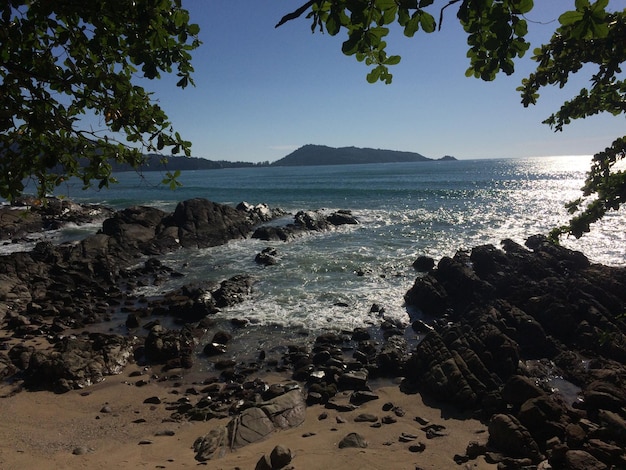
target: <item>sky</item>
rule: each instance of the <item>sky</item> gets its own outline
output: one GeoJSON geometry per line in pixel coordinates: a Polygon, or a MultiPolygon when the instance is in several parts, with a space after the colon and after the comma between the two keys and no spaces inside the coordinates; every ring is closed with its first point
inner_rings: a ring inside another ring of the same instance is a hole
{"type": "MultiPolygon", "coordinates": [[[[391,68],[393,84],[370,84],[365,80],[369,69],[353,57],[342,55],[341,44],[346,37],[311,32],[309,19],[301,18],[274,28],[283,15],[296,9],[305,0],[183,0],[183,7],[189,10],[192,22],[199,24],[201,45],[193,54],[195,87],[175,88],[176,76],[166,77],[146,84],[184,139],[192,141],[192,156],[217,160],[260,162],[277,160],[306,144],[366,147],[417,152],[431,159],[451,155],[461,159],[567,155],[590,155],[604,149],[618,136],[624,135],[624,118],[604,115],[574,122],[558,134],[541,122],[586,84],[587,77],[574,80],[565,89],[551,88],[542,90],[538,105],[524,109],[516,89],[533,67],[530,52],[517,63],[516,73],[508,78],[503,74],[491,83],[464,76],[468,65],[466,39],[451,7],[446,10],[442,30],[431,34],[418,33],[412,38],[405,38],[398,26],[387,40],[387,53],[402,55],[401,63],[391,68]]],[[[529,14],[531,50],[548,39],[557,26],[557,18],[574,0],[536,2],[536,8],[529,14]]]]}

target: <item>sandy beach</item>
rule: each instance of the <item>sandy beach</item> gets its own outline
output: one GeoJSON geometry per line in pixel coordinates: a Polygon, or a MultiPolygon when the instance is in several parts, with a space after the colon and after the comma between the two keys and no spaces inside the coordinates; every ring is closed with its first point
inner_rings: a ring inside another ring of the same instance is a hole
{"type": "MultiPolygon", "coordinates": [[[[279,444],[288,447],[294,455],[291,468],[310,469],[334,468],[343,469],[432,469],[455,468],[487,469],[496,467],[485,462],[484,457],[458,465],[453,459],[455,454],[463,455],[470,441],[485,443],[487,438],[486,427],[480,422],[441,408],[425,405],[420,395],[403,394],[397,386],[390,385],[376,389],[379,399],[369,402],[350,412],[340,412],[317,405],[308,407],[305,422],[296,428],[273,433],[269,438],[226,454],[220,459],[202,463],[195,460],[192,446],[195,440],[228,420],[211,420],[206,422],[172,421],[166,405],[179,399],[184,392],[185,384],[175,388],[166,382],[159,383],[130,375],[135,369],[133,365],[120,375],[109,377],[103,382],[87,388],[62,394],[22,391],[0,399],[0,467],[6,470],[34,468],[42,469],[189,468],[204,466],[214,469],[253,469],[260,458],[279,444]],[[381,409],[386,402],[405,411],[404,416],[395,416],[396,422],[374,426],[370,423],[353,421],[360,413],[371,413],[381,418],[390,414],[381,409]],[[350,432],[357,432],[367,439],[368,447],[363,449],[338,449],[338,442],[350,432]],[[416,417],[443,426],[441,436],[428,439],[416,417]],[[403,433],[416,436],[413,442],[401,442],[400,437],[403,433]],[[161,404],[143,403],[146,399],[160,397],[161,404]],[[420,453],[410,448],[423,443],[426,447],[420,453]],[[142,386],[135,385],[140,379],[150,382],[142,386]]],[[[12,393],[9,385],[2,388],[3,396],[12,393]]],[[[280,377],[265,378],[270,383],[279,383],[280,377]]]]}

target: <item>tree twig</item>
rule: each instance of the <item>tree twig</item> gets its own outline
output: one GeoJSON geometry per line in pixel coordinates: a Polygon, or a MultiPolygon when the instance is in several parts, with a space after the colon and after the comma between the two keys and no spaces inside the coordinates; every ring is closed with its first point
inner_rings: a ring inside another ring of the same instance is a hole
{"type": "Polygon", "coordinates": [[[282,18],[275,26],[276,29],[285,23],[299,17],[309,8],[314,4],[315,4],[317,0],[310,0],[305,4],[300,7],[296,10],[282,17],[282,18]]]}

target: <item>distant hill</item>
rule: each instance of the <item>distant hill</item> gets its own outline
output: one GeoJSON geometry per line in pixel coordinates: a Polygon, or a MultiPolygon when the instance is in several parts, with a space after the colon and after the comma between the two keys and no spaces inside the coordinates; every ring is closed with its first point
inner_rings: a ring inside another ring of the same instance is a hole
{"type": "MultiPolygon", "coordinates": [[[[149,154],[145,156],[146,158],[146,163],[140,167],[140,171],[172,171],[179,170],[183,171],[212,169],[235,168],[261,166],[268,166],[267,161],[261,164],[248,162],[232,162],[222,160],[216,161],[196,157],[174,156],[169,156],[165,165],[161,162],[162,156],[155,154],[149,154]]],[[[121,164],[111,160],[110,162],[114,172],[132,171],[133,169],[129,164],[121,164]]]]}
{"type": "MultiPolygon", "coordinates": [[[[283,158],[272,163],[271,166],[303,166],[326,165],[362,164],[379,163],[408,162],[414,162],[433,161],[433,159],[428,158],[418,153],[380,149],[349,147],[335,148],[326,146],[309,144],[298,149],[283,158]]],[[[449,160],[457,160],[449,156],[442,159],[449,160]]]]}

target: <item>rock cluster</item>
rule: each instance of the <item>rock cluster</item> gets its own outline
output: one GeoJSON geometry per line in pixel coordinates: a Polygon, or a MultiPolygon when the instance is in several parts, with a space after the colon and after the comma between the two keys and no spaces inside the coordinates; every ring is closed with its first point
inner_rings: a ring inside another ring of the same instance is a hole
{"type": "Polygon", "coordinates": [[[489,420],[490,446],[506,455],[499,457],[506,469],[535,464],[547,459],[553,468],[621,468],[626,466],[626,453],[617,450],[625,445],[626,396],[622,391],[626,385],[626,344],[624,315],[626,306],[626,269],[591,264],[583,254],[550,243],[544,236],[529,237],[526,248],[510,240],[503,241],[501,250],[490,245],[475,247],[470,253],[460,252],[453,258],[442,258],[435,268],[417,279],[405,297],[406,303],[433,323],[434,327],[414,350],[406,364],[406,386],[415,388],[461,407],[473,409],[485,420],[489,420]],[[551,376],[561,377],[581,388],[581,395],[569,400],[554,391],[547,380],[551,376]]]}
{"type": "Polygon", "coordinates": [[[91,204],[79,204],[66,199],[51,197],[40,199],[30,196],[25,196],[16,200],[10,205],[0,205],[0,240],[8,240],[12,243],[18,243],[32,234],[49,230],[54,230],[71,223],[78,225],[89,223],[106,218],[113,214],[113,210],[101,205],[91,204]]]}
{"type": "MultiPolygon", "coordinates": [[[[0,352],[1,371],[6,375],[22,370],[31,386],[51,388],[60,391],[81,387],[100,380],[108,373],[114,373],[136,354],[138,345],[112,335],[107,340],[119,344],[119,355],[98,348],[99,340],[92,336],[67,339],[66,330],[77,331],[87,325],[110,320],[112,312],[128,311],[127,326],[131,329],[139,327],[142,318],[152,314],[172,315],[187,323],[200,320],[220,308],[242,300],[251,290],[253,280],[246,276],[237,276],[213,286],[185,286],[180,290],[150,301],[132,296],[133,289],[140,285],[157,284],[168,278],[184,276],[161,264],[154,256],[187,247],[205,247],[223,244],[232,239],[248,237],[257,225],[284,214],[264,205],[252,206],[243,202],[238,209],[201,199],[182,201],[171,215],[153,207],[133,207],[116,212],[103,222],[101,231],[79,242],[57,245],[40,241],[31,252],[17,252],[3,256],[0,265],[0,320],[15,337],[25,339],[39,336],[48,337],[53,344],[52,350],[28,356],[16,351],[5,358],[0,352]],[[84,352],[79,364],[61,365],[63,361],[77,362],[79,349],[84,352]],[[92,354],[109,355],[105,358],[87,357],[92,354]],[[132,265],[147,257],[146,261],[138,267],[132,265]]],[[[150,329],[146,346],[140,350],[157,362],[178,361],[179,366],[190,365],[192,340],[188,331],[168,332],[158,326],[150,329]]],[[[55,207],[52,199],[47,208],[55,207]]],[[[61,201],[61,211],[66,201],[61,201]]]]}
{"type": "MultiPolygon", "coordinates": [[[[0,377],[21,376],[28,387],[63,391],[87,386],[121,370],[129,360],[163,365],[163,372],[175,378],[177,369],[190,367],[198,349],[213,363],[215,375],[191,386],[177,402],[167,404],[174,420],[206,420],[230,417],[230,423],[199,438],[194,445],[198,460],[207,460],[280,429],[301,423],[305,405],[320,404],[337,412],[357,410],[363,403],[379,399],[369,380],[382,377],[402,379],[402,387],[470,411],[490,425],[488,445],[472,445],[454,460],[461,464],[482,455],[504,468],[626,468],[626,269],[591,264],[584,255],[553,244],[540,235],[529,238],[525,247],[506,239],[500,249],[487,244],[435,262],[422,257],[413,265],[421,273],[405,296],[413,327],[384,319],[380,327],[320,334],[313,343],[295,342],[270,352],[260,350],[255,361],[236,360],[224,354],[233,346],[232,334],[215,327],[210,314],[249,297],[255,281],[249,276],[235,276],[220,282],[190,283],[150,299],[132,296],[136,286],[157,285],[170,278],[185,276],[160,263],[158,256],[173,250],[216,246],[232,239],[254,236],[266,240],[288,240],[305,231],[329,230],[339,225],[359,223],[349,212],[301,212],[285,227],[265,223],[285,214],[262,205],[241,204],[236,208],[197,199],[181,202],[171,214],[147,206],[120,210],[104,221],[101,231],[79,242],[57,246],[42,241],[32,251],[3,256],[0,265],[0,319],[6,332],[24,341],[0,352],[0,377]],[[127,313],[126,328],[133,336],[98,333],[76,333],[89,324],[109,320],[113,312],[127,313]],[[274,387],[248,377],[261,369],[290,373],[294,383],[274,387]],[[552,377],[579,388],[578,397],[557,392],[552,377]],[[49,350],[35,349],[25,341],[35,337],[48,338],[49,350]],[[180,328],[168,329],[161,318],[169,318],[180,328]],[[211,331],[207,344],[197,343],[211,331]],[[418,344],[408,342],[417,334],[418,344]]],[[[281,468],[290,463],[285,448],[260,460],[256,468],[281,468]]],[[[357,419],[376,426],[395,422],[403,411],[390,408],[384,419],[364,414],[357,419]]],[[[260,253],[257,261],[268,266],[277,261],[278,253],[271,248],[260,253]]],[[[443,429],[424,423],[427,439],[439,436],[443,429]]],[[[233,328],[246,327],[246,318],[233,320],[233,328]]],[[[367,445],[351,435],[345,445],[367,445]]],[[[412,451],[423,452],[423,444],[416,443],[412,451]]]]}
{"type": "Polygon", "coordinates": [[[294,217],[294,222],[283,226],[265,225],[257,228],[252,235],[253,238],[269,241],[288,241],[308,231],[323,231],[343,225],[356,225],[360,222],[349,211],[345,210],[341,210],[328,214],[324,211],[318,210],[316,211],[299,211],[294,217]]]}

